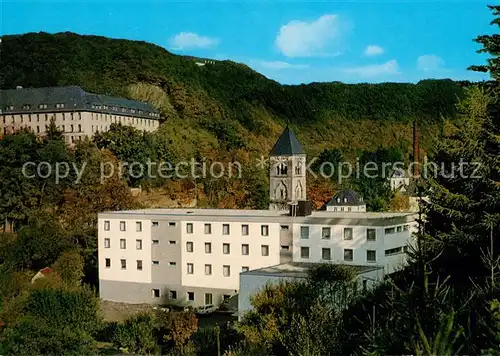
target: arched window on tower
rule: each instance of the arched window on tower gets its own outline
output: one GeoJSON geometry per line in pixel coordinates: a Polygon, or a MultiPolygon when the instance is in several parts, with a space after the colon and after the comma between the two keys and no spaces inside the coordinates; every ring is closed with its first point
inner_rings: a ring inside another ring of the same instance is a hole
{"type": "Polygon", "coordinates": [[[282,162],[278,165],[278,175],[287,175],[287,167],[286,163],[282,162]]]}
{"type": "Polygon", "coordinates": [[[295,168],[295,172],[297,175],[301,175],[302,165],[303,164],[299,161],[298,163],[297,161],[297,166],[295,168]]]}

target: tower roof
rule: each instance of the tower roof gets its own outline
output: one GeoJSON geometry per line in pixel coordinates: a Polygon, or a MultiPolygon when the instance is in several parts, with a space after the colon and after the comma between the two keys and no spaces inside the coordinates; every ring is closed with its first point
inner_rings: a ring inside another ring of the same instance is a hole
{"type": "Polygon", "coordinates": [[[288,126],[282,133],[275,144],[270,154],[272,156],[282,156],[301,155],[305,154],[304,150],[291,129],[288,126]]]}

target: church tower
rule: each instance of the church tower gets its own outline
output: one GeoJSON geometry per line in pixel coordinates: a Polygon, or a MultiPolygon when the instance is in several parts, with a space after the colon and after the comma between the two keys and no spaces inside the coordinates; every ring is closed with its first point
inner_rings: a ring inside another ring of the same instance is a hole
{"type": "Polygon", "coordinates": [[[280,211],[289,209],[288,203],[306,200],[306,155],[300,143],[291,129],[288,126],[279,137],[270,154],[270,210],[280,211]]]}

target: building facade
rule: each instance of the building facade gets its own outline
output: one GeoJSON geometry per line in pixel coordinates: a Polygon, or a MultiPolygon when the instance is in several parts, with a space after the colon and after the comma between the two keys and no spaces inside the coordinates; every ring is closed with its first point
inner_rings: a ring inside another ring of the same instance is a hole
{"type": "Polygon", "coordinates": [[[77,86],[70,86],[66,87],[38,88],[0,90],[0,136],[24,128],[30,128],[34,133],[42,135],[46,133],[47,128],[53,119],[58,128],[62,131],[67,143],[72,144],[82,140],[86,137],[92,137],[95,133],[107,131],[112,123],[120,123],[128,126],[132,126],[140,130],[153,131],[159,127],[159,112],[149,103],[89,93],[77,86]]]}

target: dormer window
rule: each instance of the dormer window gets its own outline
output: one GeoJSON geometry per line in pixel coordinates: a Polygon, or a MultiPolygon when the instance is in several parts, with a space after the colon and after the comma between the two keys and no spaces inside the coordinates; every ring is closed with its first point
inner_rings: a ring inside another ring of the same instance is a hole
{"type": "Polygon", "coordinates": [[[14,110],[14,106],[8,106],[7,105],[6,110],[14,110]]]}
{"type": "Polygon", "coordinates": [[[341,202],[341,198],[339,196],[337,199],[338,204],[339,203],[341,202]]]}
{"type": "Polygon", "coordinates": [[[23,104],[23,110],[29,110],[30,109],[30,105],[25,104],[24,106],[23,104]]]}
{"type": "Polygon", "coordinates": [[[46,104],[39,104],[38,107],[40,109],[47,109],[48,105],[46,104]]]}
{"type": "Polygon", "coordinates": [[[343,200],[345,203],[348,202],[348,198],[346,197],[345,196],[343,200]]]}
{"type": "Polygon", "coordinates": [[[64,108],[65,105],[62,103],[57,103],[56,106],[56,108],[64,108]]]}

